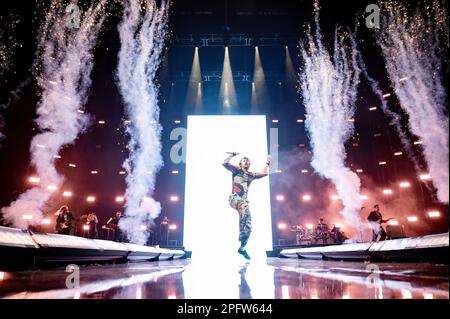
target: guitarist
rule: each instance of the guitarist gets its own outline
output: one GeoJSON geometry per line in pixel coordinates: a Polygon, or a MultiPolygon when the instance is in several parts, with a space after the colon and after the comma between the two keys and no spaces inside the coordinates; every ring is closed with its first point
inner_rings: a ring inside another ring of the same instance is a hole
{"type": "Polygon", "coordinates": [[[61,234],[70,235],[73,227],[72,223],[74,219],[72,214],[69,210],[68,206],[66,205],[62,205],[58,210],[55,215],[57,216],[56,219],[56,227],[55,227],[58,234],[61,234]]]}
{"type": "Polygon", "coordinates": [[[114,241],[118,242],[122,242],[122,233],[119,227],[119,222],[123,215],[121,211],[117,211],[114,216],[110,218],[107,222],[107,225],[112,229],[114,229],[114,241]]]}
{"type": "Polygon", "coordinates": [[[379,234],[380,236],[379,240],[382,241],[386,239],[386,232],[382,226],[382,223],[386,223],[393,218],[386,219],[388,220],[383,220],[380,211],[379,205],[377,204],[375,205],[374,206],[374,210],[369,213],[368,218],[367,218],[369,222],[372,229],[372,235],[373,233],[372,241],[377,241],[379,234]]]}

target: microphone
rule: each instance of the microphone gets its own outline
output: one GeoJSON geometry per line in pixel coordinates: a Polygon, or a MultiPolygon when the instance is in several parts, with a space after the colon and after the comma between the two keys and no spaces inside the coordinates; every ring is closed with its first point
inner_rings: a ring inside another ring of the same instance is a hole
{"type": "Polygon", "coordinates": [[[226,152],[224,153],[228,154],[235,156],[240,154],[237,152],[226,152]]]}

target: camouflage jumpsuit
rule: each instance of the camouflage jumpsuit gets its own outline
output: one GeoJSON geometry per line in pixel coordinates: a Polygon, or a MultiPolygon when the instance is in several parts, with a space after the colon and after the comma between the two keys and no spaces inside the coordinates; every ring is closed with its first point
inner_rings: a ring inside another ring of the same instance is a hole
{"type": "Polygon", "coordinates": [[[264,173],[246,172],[238,166],[233,165],[229,163],[223,163],[225,168],[232,172],[232,193],[229,198],[229,203],[232,208],[238,211],[239,215],[239,240],[243,248],[246,245],[252,230],[252,224],[251,215],[247,198],[248,189],[252,181],[255,179],[261,178],[268,175],[264,173]]]}

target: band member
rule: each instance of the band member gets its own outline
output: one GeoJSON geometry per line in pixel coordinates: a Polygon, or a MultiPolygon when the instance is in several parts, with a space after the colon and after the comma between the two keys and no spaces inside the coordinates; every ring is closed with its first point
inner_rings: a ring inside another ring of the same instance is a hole
{"type": "Polygon", "coordinates": [[[167,217],[168,216],[164,216],[161,221],[160,226],[160,245],[168,245],[168,239],[169,221],[167,217]]]}
{"type": "Polygon", "coordinates": [[[55,214],[57,216],[56,219],[56,223],[55,228],[58,234],[61,234],[70,235],[73,229],[73,227],[72,223],[74,219],[73,215],[69,210],[69,209],[67,205],[62,205],[55,214]]]}
{"type": "Polygon", "coordinates": [[[318,225],[316,227],[316,238],[323,241],[323,243],[326,243],[328,236],[328,234],[329,230],[327,225],[324,221],[322,217],[321,219],[320,217],[318,225]]]}
{"type": "Polygon", "coordinates": [[[340,229],[340,227],[338,227],[334,224],[332,224],[332,228],[330,231],[330,235],[334,243],[340,244],[344,242],[347,239],[344,234],[340,229]]]}
{"type": "Polygon", "coordinates": [[[92,239],[98,239],[98,219],[96,214],[95,213],[91,213],[87,215],[87,218],[86,223],[89,227],[89,230],[88,237],[92,239]]]}
{"type": "Polygon", "coordinates": [[[372,241],[377,241],[378,237],[379,236],[380,236],[379,240],[382,241],[386,239],[386,232],[382,226],[382,223],[386,223],[391,219],[384,220],[382,219],[382,215],[380,212],[379,205],[377,204],[375,205],[374,206],[374,210],[370,212],[367,218],[372,229],[372,241]]]}
{"type": "Polygon", "coordinates": [[[123,236],[122,231],[121,231],[119,226],[119,222],[123,215],[121,211],[117,211],[114,216],[110,218],[107,222],[108,225],[112,226],[112,227],[114,230],[114,241],[118,242],[122,242],[123,238],[123,236]]]}
{"type": "Polygon", "coordinates": [[[248,190],[251,183],[254,179],[258,179],[268,175],[268,173],[271,157],[267,157],[266,165],[261,173],[249,172],[250,164],[251,164],[249,158],[243,157],[240,161],[238,167],[229,163],[229,161],[238,154],[234,152],[224,160],[223,165],[226,169],[232,172],[232,193],[229,197],[229,205],[239,213],[239,240],[241,244],[237,252],[247,259],[251,259],[246,251],[245,247],[249,239],[252,230],[251,215],[249,206],[249,202],[247,199],[248,190]]]}

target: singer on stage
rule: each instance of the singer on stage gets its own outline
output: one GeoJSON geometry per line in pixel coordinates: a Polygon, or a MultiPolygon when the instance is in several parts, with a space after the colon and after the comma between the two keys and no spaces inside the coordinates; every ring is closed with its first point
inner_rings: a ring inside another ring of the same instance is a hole
{"type": "Polygon", "coordinates": [[[232,208],[238,211],[239,215],[239,241],[242,243],[237,251],[247,259],[251,259],[245,249],[252,230],[250,207],[247,199],[248,189],[253,180],[267,176],[269,168],[271,157],[267,157],[266,165],[261,173],[257,173],[253,172],[249,172],[250,164],[249,158],[243,157],[240,161],[238,166],[228,163],[235,156],[239,153],[233,152],[224,160],[223,165],[225,168],[232,172],[232,193],[229,198],[229,203],[232,208]]]}

